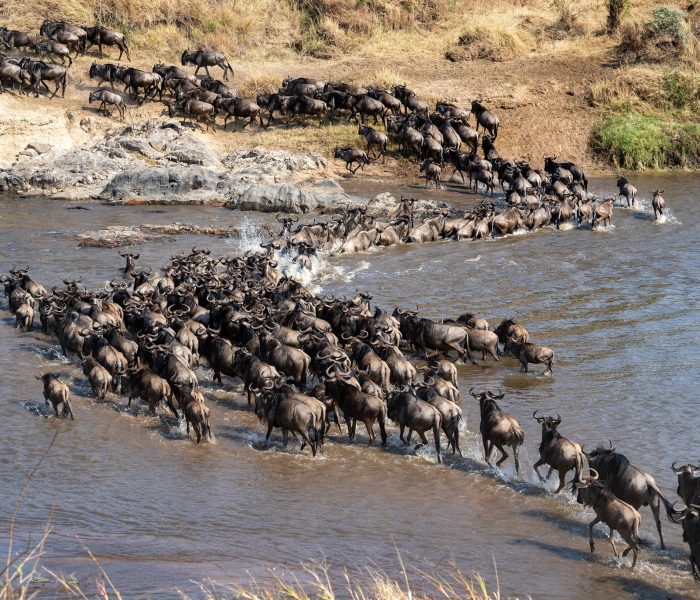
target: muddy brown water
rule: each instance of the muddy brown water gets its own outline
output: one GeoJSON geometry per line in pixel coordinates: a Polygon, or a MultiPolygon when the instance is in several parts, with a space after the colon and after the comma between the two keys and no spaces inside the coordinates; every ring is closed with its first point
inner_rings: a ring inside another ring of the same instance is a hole
{"type": "MultiPolygon", "coordinates": [[[[388,449],[364,448],[364,431],[355,445],[333,432],[321,458],[281,448],[278,436],[268,448],[261,444],[265,433],[230,380],[215,386],[208,372],[200,373],[212,413],[215,443],[195,446],[176,423],[117,405],[93,403],[78,368],[61,357],[58,347],[40,333],[16,334],[3,299],[0,314],[0,423],[0,527],[5,530],[19,488],[56,430],[62,434],[30,487],[17,518],[18,543],[37,537],[49,518],[53,527],[45,565],[76,577],[89,589],[96,570],[84,550],[89,547],[126,598],[172,598],[175,587],[197,593],[194,581],[246,582],[249,573],[264,582],[269,567],[296,569],[301,561],[327,559],[338,582],[343,569],[372,565],[397,574],[397,548],[410,568],[455,561],[465,572],[479,571],[493,584],[496,564],[501,588],[506,594],[537,598],[692,598],[700,593],[690,574],[679,527],[663,520],[668,549],[644,550],[634,573],[625,559],[613,559],[604,528],[596,529],[596,554],[588,552],[587,527],[593,511],[581,508],[570,494],[552,495],[557,476],[543,487],[533,473],[540,433],[530,414],[536,409],[561,413],[563,433],[589,447],[609,438],[638,466],[652,473],[666,496],[676,500],[672,460],[696,460],[700,454],[700,422],[697,409],[699,350],[698,294],[700,226],[694,212],[700,176],[635,177],[646,208],[636,211],[616,210],[613,228],[600,232],[546,230],[499,240],[407,246],[327,259],[308,284],[331,294],[349,294],[358,288],[370,290],[379,305],[416,308],[429,317],[448,317],[469,310],[496,322],[515,315],[527,326],[533,339],[556,349],[555,375],[521,374],[513,359],[458,367],[467,427],[464,459],[446,455],[441,467],[430,449],[404,448],[392,427],[388,449]],[[516,416],[526,431],[521,479],[515,479],[510,460],[497,472],[483,463],[476,404],[467,393],[470,387],[501,387],[507,394],[501,406],[516,416]],[[61,370],[72,384],[76,422],[66,422],[48,416],[35,375],[39,369],[61,370]],[[650,189],[662,186],[673,216],[660,225],[650,215],[650,189]]],[[[36,278],[49,285],[82,273],[86,285],[97,285],[118,276],[116,250],[77,248],[74,234],[110,225],[181,222],[212,225],[247,225],[244,241],[183,236],[139,245],[140,263],[159,266],[172,254],[204,243],[220,254],[255,245],[257,228],[271,217],[209,208],[107,207],[91,203],[91,211],[69,211],[63,201],[0,199],[0,267],[29,263],[36,278]]],[[[421,188],[388,186],[360,180],[345,182],[350,192],[371,194],[388,189],[398,194],[425,195],[421,188]]],[[[450,188],[435,196],[463,207],[475,197],[450,188]]],[[[641,508],[643,536],[658,539],[649,508],[641,508]]],[[[610,181],[593,181],[593,190],[609,193],[610,181]]]]}

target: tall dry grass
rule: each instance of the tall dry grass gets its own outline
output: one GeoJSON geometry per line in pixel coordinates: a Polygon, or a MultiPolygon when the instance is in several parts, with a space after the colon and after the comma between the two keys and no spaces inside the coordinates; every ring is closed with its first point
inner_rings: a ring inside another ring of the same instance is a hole
{"type": "MultiPolygon", "coordinates": [[[[539,46],[533,36],[558,39],[569,39],[604,29],[607,13],[600,0],[534,0],[527,2],[519,0],[148,0],[3,0],[0,4],[0,22],[8,26],[26,30],[36,30],[45,16],[78,24],[100,23],[124,31],[135,56],[172,61],[187,47],[203,46],[227,52],[231,57],[282,58],[298,55],[326,58],[358,53],[381,57],[389,42],[395,51],[420,55],[429,51],[439,58],[462,37],[461,50],[467,58],[511,59],[539,46]],[[534,35],[531,22],[540,22],[545,24],[534,35]]],[[[652,0],[641,0],[635,3],[636,14],[649,14],[652,0]]]]}

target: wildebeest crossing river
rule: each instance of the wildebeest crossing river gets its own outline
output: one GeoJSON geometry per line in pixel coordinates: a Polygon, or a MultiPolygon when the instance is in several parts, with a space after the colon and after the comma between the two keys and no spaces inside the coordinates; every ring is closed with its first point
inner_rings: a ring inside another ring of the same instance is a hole
{"type": "MultiPolygon", "coordinates": [[[[3,303],[0,409],[4,432],[0,442],[0,520],[5,528],[18,490],[56,429],[63,431],[22,506],[17,524],[20,539],[43,529],[54,500],[49,566],[84,578],[95,571],[81,543],[95,554],[125,596],[171,597],[173,588],[193,589],[192,580],[242,581],[247,571],[264,580],[268,566],[296,568],[300,560],[327,558],[336,571],[370,563],[393,572],[397,567],[396,546],[407,564],[445,563],[453,558],[464,570],[478,570],[492,582],[495,560],[502,591],[535,598],[566,598],[585,592],[587,598],[690,598],[697,594],[679,527],[662,520],[668,548],[644,550],[633,573],[612,557],[600,528],[596,554],[588,553],[587,524],[593,517],[568,495],[554,496],[541,487],[531,468],[538,457],[539,427],[530,417],[535,409],[562,414],[561,432],[590,448],[609,438],[634,464],[653,474],[666,497],[676,500],[672,461],[697,460],[700,438],[695,391],[700,360],[697,283],[700,279],[699,234],[694,203],[699,178],[694,176],[636,177],[646,211],[615,210],[615,228],[598,232],[549,230],[491,241],[431,243],[326,259],[310,284],[339,295],[366,288],[378,306],[416,308],[427,317],[451,317],[469,310],[493,323],[509,315],[520,317],[536,340],[556,349],[554,376],[524,375],[514,359],[458,366],[467,430],[463,460],[446,453],[441,467],[428,447],[413,455],[390,428],[388,449],[364,447],[364,430],[354,445],[333,431],[320,459],[261,443],[265,433],[241,396],[231,397],[232,379],[214,385],[209,375],[200,377],[212,414],[216,444],[193,445],[180,430],[162,420],[93,402],[83,375],[39,332],[17,335],[3,303]],[[466,392],[472,386],[504,389],[503,408],[516,416],[525,430],[520,479],[515,479],[510,460],[497,472],[485,465],[478,430],[478,405],[466,392]],[[59,364],[74,392],[75,423],[46,417],[40,386],[32,377],[48,364],[59,364]],[[652,188],[663,188],[673,216],[666,223],[654,223],[650,205],[652,188]]],[[[90,205],[91,211],[66,211],[63,202],[5,199],[0,202],[0,265],[29,264],[36,279],[50,285],[80,273],[86,286],[97,286],[116,276],[117,250],[76,248],[75,233],[113,225],[184,222],[211,225],[249,224],[251,236],[268,217],[199,207],[156,208],[90,205]]],[[[159,240],[139,245],[140,264],[157,267],[173,253],[204,243],[217,255],[232,252],[246,241],[179,236],[170,244],[159,240]]],[[[641,508],[643,537],[657,539],[649,508],[641,508]]],[[[591,189],[610,192],[613,182],[591,181],[591,189]]],[[[459,206],[463,196],[438,191],[441,198],[459,206]]]]}

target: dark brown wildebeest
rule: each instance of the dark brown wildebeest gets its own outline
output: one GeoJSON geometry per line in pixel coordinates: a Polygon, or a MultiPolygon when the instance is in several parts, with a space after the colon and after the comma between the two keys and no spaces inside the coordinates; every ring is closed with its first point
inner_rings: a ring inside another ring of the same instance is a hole
{"type": "Polygon", "coordinates": [[[420,399],[410,390],[396,392],[389,396],[388,403],[388,416],[399,425],[401,441],[406,444],[410,443],[411,433],[415,430],[424,444],[428,443],[425,432],[432,430],[438,462],[441,463],[440,431],[442,427],[442,418],[439,410],[427,402],[420,399]],[[408,427],[408,437],[404,440],[404,430],[408,427]]]}
{"type": "Polygon", "coordinates": [[[659,535],[661,547],[665,548],[659,515],[661,501],[664,506],[669,520],[674,512],[672,505],[663,495],[651,475],[634,467],[624,455],[617,453],[611,443],[609,448],[597,448],[589,453],[585,453],[590,467],[598,471],[602,483],[613,492],[616,497],[638,510],[642,506],[650,505],[659,535]]]}
{"type": "Polygon", "coordinates": [[[509,457],[503,447],[512,447],[516,472],[519,475],[519,463],[518,450],[524,440],[524,433],[515,418],[501,410],[495,400],[504,398],[504,393],[499,390],[500,394],[496,395],[489,391],[483,391],[476,394],[472,387],[469,394],[479,401],[481,418],[480,427],[486,463],[490,464],[490,458],[495,446],[501,453],[501,457],[495,465],[499,466],[509,457]]]}
{"type": "Polygon", "coordinates": [[[683,539],[688,543],[690,551],[689,560],[690,560],[692,573],[696,581],[700,581],[700,505],[691,503],[684,509],[673,516],[672,519],[675,523],[681,524],[683,529],[683,539]]]}
{"type": "Polygon", "coordinates": [[[60,374],[56,373],[46,373],[35,377],[43,382],[43,394],[47,405],[51,404],[54,410],[55,416],[59,417],[58,406],[62,404],[62,411],[61,416],[65,417],[69,415],[72,421],[74,417],[69,401],[69,389],[67,385],[59,379],[60,374]]]}
{"type": "Polygon", "coordinates": [[[673,471],[676,473],[678,480],[677,494],[686,505],[695,504],[700,504],[700,464],[696,465],[688,464],[677,467],[675,461],[672,466],[673,471]]]}
{"type": "Polygon", "coordinates": [[[211,440],[211,431],[209,423],[210,409],[205,405],[203,394],[197,390],[193,390],[186,402],[183,409],[187,426],[186,430],[189,437],[191,424],[196,436],[196,443],[200,443],[202,437],[205,436],[211,440]]]}
{"type": "Polygon", "coordinates": [[[98,79],[98,86],[104,82],[109,80],[111,88],[114,88],[114,84],[117,79],[117,72],[118,66],[111,63],[93,63],[89,70],[89,75],[90,79],[98,79]]]}
{"type": "Polygon", "coordinates": [[[253,124],[259,119],[262,126],[262,120],[260,117],[260,108],[256,103],[251,100],[240,98],[223,97],[219,96],[213,103],[216,108],[225,111],[224,120],[224,129],[227,125],[228,120],[232,117],[234,118],[234,129],[238,126],[238,118],[247,119],[249,120],[243,124],[243,130],[248,124],[253,124]]]}
{"type": "Polygon", "coordinates": [[[60,58],[62,64],[65,64],[65,59],[68,59],[68,66],[72,66],[72,61],[69,48],[64,44],[51,40],[47,40],[38,43],[33,46],[33,50],[42,58],[48,55],[56,56],[60,58]]]}
{"type": "Polygon", "coordinates": [[[654,211],[655,219],[657,219],[661,216],[663,216],[663,211],[665,208],[665,201],[661,194],[665,191],[657,189],[653,191],[652,206],[654,211]]]}
{"type": "Polygon", "coordinates": [[[126,53],[127,59],[130,62],[130,55],[128,47],[126,43],[124,34],[120,32],[106,28],[100,25],[92,27],[83,27],[86,33],[86,42],[83,51],[93,45],[97,45],[100,56],[104,56],[102,46],[116,46],[120,49],[120,54],[117,60],[121,60],[123,54],[126,53]]]}
{"type": "Polygon", "coordinates": [[[583,476],[578,480],[573,482],[572,487],[577,493],[577,502],[583,505],[592,507],[597,517],[589,523],[589,539],[591,554],[595,549],[593,538],[593,527],[599,522],[605,523],[610,529],[609,538],[615,557],[619,556],[615,545],[613,532],[617,530],[629,547],[623,552],[623,556],[627,556],[628,552],[633,551],[633,558],[631,569],[635,568],[639,547],[649,547],[648,543],[639,537],[641,518],[638,512],[634,507],[618,498],[598,480],[598,474],[595,470],[591,469],[592,476],[583,476]]]}
{"type": "Polygon", "coordinates": [[[554,351],[545,346],[528,342],[524,343],[519,342],[517,337],[511,337],[506,340],[504,347],[504,353],[516,357],[521,363],[521,371],[527,373],[528,371],[528,364],[545,364],[546,368],[543,374],[552,373],[554,357],[554,351]]]}
{"type": "Polygon", "coordinates": [[[436,389],[427,384],[416,384],[416,393],[417,397],[429,403],[440,412],[442,420],[442,428],[448,441],[448,447],[452,447],[453,453],[458,452],[460,456],[463,456],[459,443],[459,427],[462,417],[462,410],[456,403],[438,393],[436,389]]]}
{"type": "Polygon", "coordinates": [[[184,98],[173,104],[168,104],[168,115],[172,118],[179,111],[182,115],[193,124],[195,119],[199,122],[204,119],[207,131],[210,126],[215,129],[216,125],[215,118],[217,112],[216,107],[208,103],[188,98],[184,98]]]}
{"type": "Polygon", "coordinates": [[[20,60],[19,64],[20,68],[25,70],[29,75],[31,79],[30,88],[34,90],[36,96],[40,95],[38,85],[43,85],[47,92],[49,91],[46,81],[51,81],[55,82],[56,86],[50,98],[54,98],[60,88],[62,92],[62,97],[65,97],[65,91],[67,79],[67,72],[65,67],[58,65],[48,64],[42,61],[33,61],[26,56],[20,60]]]}
{"type": "Polygon", "coordinates": [[[345,168],[353,174],[355,174],[358,169],[363,169],[366,164],[370,164],[370,160],[366,152],[363,150],[355,148],[336,148],[334,154],[334,158],[338,158],[345,161],[345,168]],[[352,169],[352,164],[356,162],[358,166],[354,169],[352,169]]]}
{"type": "Polygon", "coordinates": [[[489,132],[489,134],[494,142],[497,137],[500,121],[497,116],[489,111],[477,100],[473,100],[471,104],[472,109],[471,112],[475,115],[476,121],[476,128],[477,132],[480,124],[483,129],[489,132]]]}
{"type": "Polygon", "coordinates": [[[398,85],[394,87],[394,96],[399,99],[404,106],[407,112],[410,112],[427,115],[429,110],[429,106],[427,102],[419,100],[419,99],[413,90],[411,90],[404,85],[398,85]]]}
{"type": "Polygon", "coordinates": [[[233,77],[233,69],[222,52],[213,51],[202,49],[192,51],[188,50],[184,51],[181,57],[181,62],[182,66],[189,64],[196,65],[195,74],[196,76],[200,68],[204,67],[208,77],[210,74],[208,70],[208,66],[219,66],[224,72],[224,80],[228,80],[228,71],[233,77]]]}
{"type": "Polygon", "coordinates": [[[149,406],[149,411],[152,415],[156,415],[156,407],[163,400],[173,413],[176,419],[179,415],[170,384],[164,379],[160,377],[147,368],[143,368],[138,370],[134,369],[128,370],[125,382],[128,388],[128,403],[127,405],[130,409],[133,398],[140,398],[146,401],[149,406]]]}
{"type": "Polygon", "coordinates": [[[359,382],[348,373],[342,373],[329,367],[325,383],[325,392],[333,401],[335,409],[337,422],[337,409],[342,410],[346,423],[349,438],[354,441],[357,419],[365,424],[368,436],[368,446],[371,446],[376,436],[373,429],[375,420],[379,423],[382,445],[386,445],[387,440],[386,423],[387,410],[381,396],[372,395],[363,391],[359,382]]]}
{"type": "Polygon", "coordinates": [[[70,25],[62,21],[51,21],[45,19],[40,28],[40,33],[58,42],[66,44],[75,51],[84,51],[86,43],[87,32],[80,27],[70,25]]]}
{"type": "Polygon", "coordinates": [[[637,189],[629,183],[627,179],[622,176],[618,176],[616,183],[619,191],[618,195],[625,198],[627,202],[627,207],[634,207],[637,194],[637,189]]]}
{"type": "Polygon", "coordinates": [[[32,46],[38,42],[40,38],[35,34],[33,33],[7,29],[7,27],[0,27],[0,43],[5,49],[23,48],[27,48],[32,46]]]}
{"type": "Polygon", "coordinates": [[[562,421],[559,415],[555,418],[550,416],[542,417],[537,417],[537,409],[532,415],[542,427],[542,437],[539,449],[540,459],[533,465],[536,473],[542,482],[547,481],[555,469],[559,475],[559,486],[555,493],[559,493],[564,488],[566,474],[571,470],[575,471],[574,483],[581,481],[584,464],[584,454],[580,445],[564,437],[558,432],[557,428],[562,421]],[[545,479],[541,475],[538,468],[543,465],[548,465],[549,469],[545,479]]]}

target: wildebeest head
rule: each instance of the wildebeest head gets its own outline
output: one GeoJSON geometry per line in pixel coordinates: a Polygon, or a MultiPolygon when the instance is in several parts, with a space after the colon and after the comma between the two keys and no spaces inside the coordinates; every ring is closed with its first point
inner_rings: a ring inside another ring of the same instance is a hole
{"type": "Polygon", "coordinates": [[[556,431],[558,426],[561,422],[561,417],[557,412],[557,417],[547,416],[541,417],[537,415],[539,409],[533,412],[533,417],[537,422],[541,424],[542,428],[542,432],[543,436],[552,432],[556,431]]]}
{"type": "Polygon", "coordinates": [[[605,491],[603,484],[599,481],[599,474],[594,468],[590,468],[591,475],[587,476],[581,476],[580,480],[574,480],[572,483],[572,490],[576,491],[577,502],[585,506],[592,506],[596,501],[601,492],[605,491]]]}
{"type": "Polygon", "coordinates": [[[504,399],[505,393],[498,388],[499,394],[495,394],[488,390],[483,390],[479,392],[475,392],[473,387],[469,391],[470,395],[479,401],[481,414],[489,413],[494,410],[500,410],[496,400],[504,399]]]}
{"type": "Polygon", "coordinates": [[[671,466],[678,478],[677,494],[681,499],[688,504],[692,502],[700,502],[700,465],[687,464],[677,467],[675,461],[671,466]]]}

